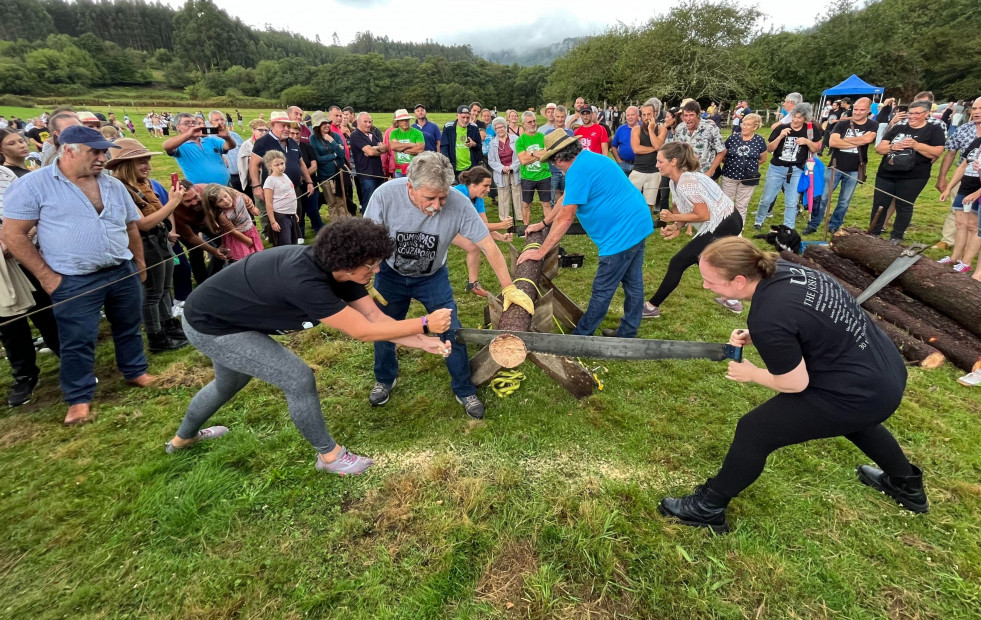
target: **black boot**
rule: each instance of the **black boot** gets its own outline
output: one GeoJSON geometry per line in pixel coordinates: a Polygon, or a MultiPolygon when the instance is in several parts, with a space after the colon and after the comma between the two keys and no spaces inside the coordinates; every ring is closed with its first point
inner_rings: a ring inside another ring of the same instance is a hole
{"type": "Polygon", "coordinates": [[[178,349],[188,344],[187,341],[175,342],[166,333],[162,331],[157,333],[147,333],[147,339],[148,349],[150,353],[159,353],[178,349]]]}
{"type": "Polygon", "coordinates": [[[879,469],[870,465],[862,465],[857,467],[858,478],[863,483],[893,498],[898,504],[915,513],[926,513],[928,509],[928,503],[923,484],[921,468],[911,464],[912,474],[907,476],[891,476],[879,469]]]}
{"type": "Polygon", "coordinates": [[[685,525],[711,528],[716,533],[720,534],[727,533],[729,529],[725,516],[725,511],[730,499],[718,493],[709,487],[707,483],[697,487],[693,494],[679,498],[666,497],[660,502],[659,511],[662,515],[675,518],[685,525]]]}
{"type": "Polygon", "coordinates": [[[181,343],[180,347],[188,344],[185,333],[183,331],[180,319],[174,318],[170,318],[162,321],[162,326],[166,334],[176,343],[181,343]]]}

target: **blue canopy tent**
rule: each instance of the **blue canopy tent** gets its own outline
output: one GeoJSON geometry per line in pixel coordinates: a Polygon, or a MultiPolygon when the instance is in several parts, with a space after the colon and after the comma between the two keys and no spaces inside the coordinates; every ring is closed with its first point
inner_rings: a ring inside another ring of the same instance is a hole
{"type": "Polygon", "coordinates": [[[884,88],[871,85],[866,82],[853,73],[851,76],[835,86],[823,91],[821,101],[817,111],[823,110],[827,97],[838,97],[850,95],[863,95],[870,96],[873,101],[880,101],[884,92],[884,88]]]}

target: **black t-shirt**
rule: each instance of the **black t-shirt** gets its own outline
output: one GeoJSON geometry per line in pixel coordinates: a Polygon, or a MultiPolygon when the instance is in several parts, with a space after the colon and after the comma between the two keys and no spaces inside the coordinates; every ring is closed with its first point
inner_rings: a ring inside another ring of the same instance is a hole
{"type": "Polygon", "coordinates": [[[303,142],[302,139],[299,143],[301,157],[308,168],[310,167],[312,161],[316,161],[316,153],[313,148],[308,142],[303,142]]]}
{"type": "Polygon", "coordinates": [[[899,405],[906,382],[906,371],[903,360],[895,346],[881,330],[872,323],[853,297],[832,276],[785,261],[779,260],[775,274],[757,285],[747,322],[752,339],[769,372],[779,376],[792,371],[804,360],[810,382],[802,394],[816,404],[827,408],[829,413],[852,417],[863,414],[881,418],[899,405]]]}
{"type": "MultiPolygon", "coordinates": [[[[945,144],[945,134],[943,125],[927,122],[922,127],[913,129],[908,123],[900,123],[887,130],[883,136],[882,140],[887,142],[900,141],[911,136],[916,142],[936,146],[945,144]]],[[[912,170],[904,172],[893,172],[887,162],[889,158],[885,155],[881,161],[876,175],[883,175],[889,178],[899,178],[914,179],[929,178],[933,161],[916,151],[914,158],[914,166],[912,170]]]]}
{"type": "MultiPolygon", "coordinates": [[[[801,138],[808,139],[807,122],[798,130],[793,130],[789,124],[778,125],[770,134],[768,142],[775,140],[784,129],[791,128],[791,132],[779,142],[771,158],[771,165],[787,167],[792,166],[802,168],[811,152],[807,146],[797,144],[797,140],[801,138]]],[[[812,123],[812,139],[817,142],[821,140],[822,132],[820,126],[812,123]]]]}
{"type": "Polygon", "coordinates": [[[352,131],[349,141],[351,151],[357,172],[381,177],[385,176],[382,165],[380,156],[369,156],[364,153],[363,148],[367,146],[377,147],[383,143],[383,137],[378,128],[372,127],[371,134],[366,134],[359,129],[352,131]]]}
{"type": "MultiPolygon", "coordinates": [[[[286,168],[285,173],[295,187],[301,187],[302,181],[302,174],[300,165],[301,155],[299,143],[291,138],[287,139],[285,148],[279,139],[271,133],[266,134],[254,142],[252,153],[262,159],[269,150],[277,150],[285,154],[286,160],[286,168]]],[[[268,172],[263,163],[261,178],[262,183],[268,176],[268,172]]]]}
{"type": "MultiPolygon", "coordinates": [[[[837,169],[852,172],[857,171],[861,162],[868,162],[868,144],[862,146],[842,149],[832,149],[831,160],[836,162],[837,169]]],[[[848,120],[839,121],[832,129],[831,134],[837,134],[843,138],[860,137],[868,132],[876,133],[878,128],[878,122],[867,118],[864,123],[858,124],[848,120]]]]}
{"type": "MultiPolygon", "coordinates": [[[[26,136],[29,140],[32,139],[38,142],[43,144],[50,136],[49,130],[47,128],[43,128],[33,127],[30,131],[26,132],[26,136]]],[[[39,151],[42,149],[38,149],[39,151]]]]}
{"type": "Polygon", "coordinates": [[[22,177],[29,173],[30,170],[18,166],[14,166],[6,163],[5,167],[9,170],[18,178],[22,177]]]}
{"type": "Polygon", "coordinates": [[[315,258],[312,246],[281,246],[255,253],[226,267],[194,289],[184,305],[184,316],[192,327],[202,333],[218,336],[249,331],[272,334],[301,330],[305,321],[316,324],[319,320],[340,312],[347,303],[368,295],[364,286],[353,282],[338,282],[315,258]]]}
{"type": "Polygon", "coordinates": [[[963,156],[963,161],[967,161],[967,165],[959,187],[957,193],[964,195],[970,194],[981,188],[981,179],[979,179],[978,172],[974,167],[975,162],[981,157],[981,137],[977,137],[964,151],[963,156]]]}

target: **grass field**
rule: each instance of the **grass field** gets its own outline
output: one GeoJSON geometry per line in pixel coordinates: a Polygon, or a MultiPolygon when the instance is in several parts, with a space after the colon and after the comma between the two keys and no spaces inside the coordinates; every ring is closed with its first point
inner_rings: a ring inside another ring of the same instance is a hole
{"type": "MultiPolygon", "coordinates": [[[[670,523],[656,514],[657,501],[667,493],[686,493],[717,470],[740,416],[770,396],[769,390],[726,381],[724,364],[700,361],[604,364],[604,390],[577,402],[529,363],[521,390],[503,400],[481,389],[488,411],[484,422],[469,421],[453,399],[442,360],[410,351],[400,353],[401,379],[388,406],[372,409],[366,401],[372,382],[372,348],[318,328],[281,339],[314,367],[329,428],[340,442],[377,460],[367,475],[349,479],[321,475],[313,470],[314,453],[292,426],[280,391],[255,381],[212,419],[231,428],[229,436],[174,456],[163,453],[190,398],[212,376],[207,358],[190,349],[151,357],[151,371],[163,380],[144,392],[123,385],[105,328],[97,359],[96,423],[65,430],[55,359],[42,355],[42,380],[32,404],[0,414],[0,618],[822,618],[975,619],[981,606],[981,452],[978,393],[954,382],[961,372],[949,366],[931,371],[911,368],[906,399],[887,424],[923,471],[932,506],[928,515],[914,516],[856,481],[854,466],[866,460],[844,439],[817,441],[776,452],[761,479],[730,505],[734,533],[721,538],[670,523]]],[[[722,342],[746,319],[717,307],[693,269],[662,307],[662,319],[643,322],[640,337],[722,342]]],[[[562,270],[555,283],[585,306],[596,267],[595,247],[584,237],[568,237],[562,246],[587,255],[583,270],[562,270]]],[[[935,242],[946,210],[931,185],[918,201],[909,240],[935,242]]],[[[465,327],[482,321],[482,299],[464,292],[464,254],[451,250],[449,265],[465,327]]],[[[648,240],[645,286],[653,291],[683,239],[667,242],[654,235],[648,240]]],[[[871,185],[857,191],[846,225],[862,225],[869,216],[871,185]]],[[[164,180],[176,167],[170,157],[154,158],[154,176],[164,180]]],[[[623,305],[618,294],[603,327],[614,327],[623,305]]],[[[493,292],[499,288],[485,264],[481,279],[493,292]]],[[[138,128],[138,139],[155,151],[161,145],[138,128]]]]}

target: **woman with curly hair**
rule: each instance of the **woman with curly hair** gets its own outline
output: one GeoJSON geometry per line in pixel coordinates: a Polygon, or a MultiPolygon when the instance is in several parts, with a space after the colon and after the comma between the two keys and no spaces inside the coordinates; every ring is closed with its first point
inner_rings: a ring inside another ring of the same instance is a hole
{"type": "Polygon", "coordinates": [[[254,377],[283,389],[291,418],[302,435],[318,452],[315,469],[343,475],[359,474],[372,465],[373,460],[347,451],[335,442],[326,428],[313,371],[298,357],[269,336],[299,330],[319,322],[362,342],[388,341],[447,356],[451,348],[436,338],[423,335],[447,332],[450,326],[451,309],[441,309],[420,318],[395,321],[381,312],[366,290],[380,263],[395,249],[387,228],[369,220],[351,218],[323,227],[312,246],[283,246],[253,254],[212,276],[192,292],[184,306],[183,323],[188,340],[214,363],[215,379],[193,397],[175,437],[165,446],[168,453],[183,449],[199,441],[217,438],[228,432],[227,426],[200,427],[254,377]]]}

